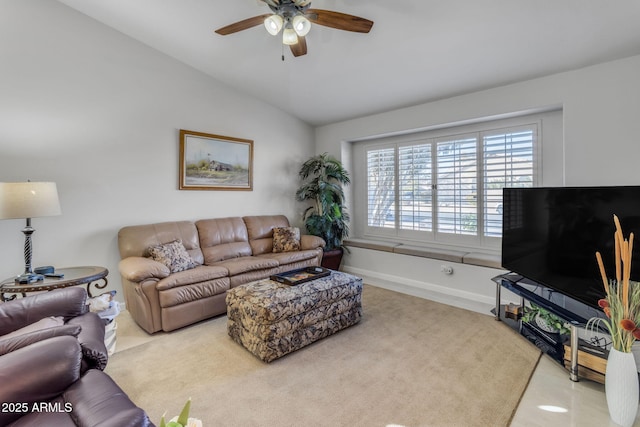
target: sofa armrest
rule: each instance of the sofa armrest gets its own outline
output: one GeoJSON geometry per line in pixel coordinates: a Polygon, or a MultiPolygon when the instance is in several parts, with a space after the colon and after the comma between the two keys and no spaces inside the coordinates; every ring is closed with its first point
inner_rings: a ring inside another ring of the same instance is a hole
{"type": "Polygon", "coordinates": [[[169,268],[165,265],[152,259],[143,257],[134,257],[123,258],[119,263],[119,271],[123,278],[135,283],[140,282],[146,279],[155,278],[161,279],[167,277],[171,273],[169,268]]]}
{"type": "Polygon", "coordinates": [[[153,425],[145,412],[134,404],[123,390],[106,373],[96,370],[88,370],[80,379],[65,391],[64,395],[65,401],[71,403],[73,410],[73,418],[79,421],[81,425],[89,425],[97,427],[120,426],[132,426],[141,427],[153,425]]]}
{"type": "Polygon", "coordinates": [[[60,336],[37,342],[28,346],[6,354],[0,357],[0,402],[17,404],[22,406],[14,407],[14,411],[0,411],[0,425],[6,425],[31,411],[33,403],[47,401],[59,395],[80,378],[81,351],[77,339],[70,336],[60,336]]]}
{"type": "Polygon", "coordinates": [[[104,343],[105,327],[103,320],[95,313],[90,312],[81,316],[75,317],[66,324],[71,325],[78,325],[82,328],[77,338],[80,344],[83,356],[82,372],[93,368],[102,370],[106,367],[108,360],[108,351],[104,343]]]}
{"type": "Polygon", "coordinates": [[[319,248],[324,248],[326,244],[324,240],[321,237],[312,235],[301,235],[300,240],[301,250],[307,250],[319,248]]]}
{"type": "Polygon", "coordinates": [[[70,288],[59,289],[22,298],[6,302],[0,305],[0,336],[36,322],[46,317],[55,316],[62,316],[65,321],[76,316],[86,313],[88,310],[86,303],[87,294],[85,289],[78,287],[68,287],[70,288]]]}

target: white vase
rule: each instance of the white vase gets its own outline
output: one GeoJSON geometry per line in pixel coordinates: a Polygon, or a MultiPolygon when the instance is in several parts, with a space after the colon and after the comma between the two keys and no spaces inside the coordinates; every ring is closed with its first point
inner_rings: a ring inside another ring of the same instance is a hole
{"type": "Polygon", "coordinates": [[[639,385],[637,369],[633,353],[625,353],[611,348],[607,361],[605,380],[605,389],[606,397],[610,418],[617,424],[624,427],[631,427],[635,420],[638,409],[639,399],[639,385]]]}

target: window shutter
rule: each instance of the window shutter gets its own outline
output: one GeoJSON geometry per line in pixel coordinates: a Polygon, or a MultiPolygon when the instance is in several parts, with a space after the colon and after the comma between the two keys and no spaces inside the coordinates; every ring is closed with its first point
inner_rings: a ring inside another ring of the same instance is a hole
{"type": "Polygon", "coordinates": [[[502,189],[506,187],[534,187],[534,154],[536,135],[536,127],[531,126],[526,128],[503,130],[498,133],[483,133],[483,148],[484,178],[483,182],[485,203],[484,208],[484,235],[490,237],[502,237],[502,189]]]}
{"type": "Polygon", "coordinates": [[[399,228],[406,230],[432,231],[432,144],[426,143],[399,147],[398,154],[399,186],[400,191],[399,198],[399,228]]]}
{"type": "Polygon", "coordinates": [[[438,206],[437,221],[437,232],[466,235],[476,235],[478,227],[477,202],[478,181],[477,174],[478,169],[477,160],[477,137],[460,137],[442,141],[437,142],[437,202],[438,206]]]}
{"type": "Polygon", "coordinates": [[[374,227],[380,227],[395,228],[395,148],[382,148],[382,149],[367,150],[367,207],[368,225],[374,227]]]}

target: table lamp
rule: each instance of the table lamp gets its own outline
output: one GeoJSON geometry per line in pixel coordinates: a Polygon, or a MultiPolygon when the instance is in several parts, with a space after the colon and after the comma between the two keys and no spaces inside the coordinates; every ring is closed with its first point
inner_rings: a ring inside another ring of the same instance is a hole
{"type": "Polygon", "coordinates": [[[35,230],[31,225],[31,218],[60,215],[61,211],[58,196],[56,182],[19,182],[17,183],[0,183],[0,219],[26,219],[26,226],[22,231],[25,236],[24,252],[25,264],[24,273],[16,277],[16,283],[28,284],[39,280],[43,280],[44,276],[33,272],[31,263],[32,257],[32,245],[31,236],[35,230]]]}

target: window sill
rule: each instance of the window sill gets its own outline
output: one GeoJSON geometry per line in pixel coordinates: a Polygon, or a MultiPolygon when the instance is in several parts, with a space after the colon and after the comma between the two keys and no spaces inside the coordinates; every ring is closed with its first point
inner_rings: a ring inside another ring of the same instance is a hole
{"type": "Polygon", "coordinates": [[[354,238],[344,240],[344,245],[348,247],[354,247],[420,257],[446,261],[492,268],[502,269],[500,256],[478,252],[469,252],[454,250],[409,245],[401,243],[374,240],[354,238]]]}

